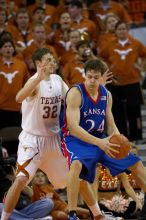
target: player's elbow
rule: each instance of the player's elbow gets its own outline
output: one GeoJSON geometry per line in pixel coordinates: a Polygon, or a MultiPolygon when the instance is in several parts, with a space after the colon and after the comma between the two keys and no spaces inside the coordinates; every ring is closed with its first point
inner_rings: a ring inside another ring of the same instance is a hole
{"type": "Polygon", "coordinates": [[[75,133],[76,130],[74,125],[69,123],[68,124],[68,129],[71,135],[75,135],[76,131],[75,133]]]}
{"type": "Polygon", "coordinates": [[[17,103],[22,103],[23,99],[19,92],[18,92],[16,96],[16,98],[15,98],[17,103]]]}

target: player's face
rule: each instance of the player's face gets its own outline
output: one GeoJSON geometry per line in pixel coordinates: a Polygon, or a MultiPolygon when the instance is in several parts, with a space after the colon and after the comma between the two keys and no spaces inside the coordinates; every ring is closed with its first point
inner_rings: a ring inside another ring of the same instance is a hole
{"type": "Polygon", "coordinates": [[[99,87],[99,82],[101,75],[101,73],[93,70],[89,70],[91,71],[87,71],[85,76],[86,80],[85,81],[86,85],[88,88],[89,89],[97,89],[98,85],[99,87]]]}

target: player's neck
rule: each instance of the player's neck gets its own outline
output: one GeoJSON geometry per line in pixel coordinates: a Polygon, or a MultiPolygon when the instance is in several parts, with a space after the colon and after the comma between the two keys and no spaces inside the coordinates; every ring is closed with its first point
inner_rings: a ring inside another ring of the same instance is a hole
{"type": "Polygon", "coordinates": [[[91,98],[92,96],[92,99],[97,100],[98,94],[98,88],[94,87],[96,88],[92,88],[88,87],[85,85],[87,91],[91,98]]]}
{"type": "Polygon", "coordinates": [[[50,79],[50,74],[48,75],[46,75],[44,80],[47,81],[51,80],[50,79]]]}
{"type": "Polygon", "coordinates": [[[98,91],[96,89],[96,92],[89,91],[89,93],[91,97],[93,100],[97,100],[98,95],[98,91]]]}

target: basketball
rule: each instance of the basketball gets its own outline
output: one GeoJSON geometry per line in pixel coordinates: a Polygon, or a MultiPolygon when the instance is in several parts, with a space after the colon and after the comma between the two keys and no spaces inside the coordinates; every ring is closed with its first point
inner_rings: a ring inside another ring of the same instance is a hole
{"type": "Polygon", "coordinates": [[[120,153],[116,153],[112,152],[112,153],[115,157],[115,159],[121,159],[127,156],[131,148],[131,145],[128,139],[124,135],[120,134],[115,134],[110,138],[109,142],[112,143],[117,144],[121,147],[117,148],[119,147],[114,147],[113,145],[113,149],[114,148],[120,151],[118,152],[120,153]]]}

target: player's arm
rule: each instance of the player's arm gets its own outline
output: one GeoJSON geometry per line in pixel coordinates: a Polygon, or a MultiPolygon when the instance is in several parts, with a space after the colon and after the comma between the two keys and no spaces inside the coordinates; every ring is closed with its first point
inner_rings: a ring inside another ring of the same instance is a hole
{"type": "Polygon", "coordinates": [[[97,145],[98,140],[96,139],[98,138],[94,137],[91,135],[79,125],[80,119],[80,113],[81,99],[81,95],[78,89],[74,87],[72,87],[67,96],[66,102],[67,106],[66,110],[67,122],[68,128],[70,132],[70,134],[82,140],[91,144],[93,144],[97,145]]]}
{"type": "Polygon", "coordinates": [[[107,131],[107,134],[110,135],[115,134],[119,134],[119,131],[115,123],[114,118],[112,112],[112,96],[110,92],[109,91],[109,96],[107,105],[106,114],[107,131]]]}
{"type": "Polygon", "coordinates": [[[122,173],[117,176],[119,176],[125,190],[129,197],[130,196],[136,203],[136,209],[141,209],[142,207],[142,205],[136,194],[134,190],[130,184],[127,176],[126,173],[122,173]]]}
{"type": "Polygon", "coordinates": [[[32,79],[29,79],[21,90],[17,93],[16,97],[16,101],[20,103],[25,99],[28,97],[32,97],[36,95],[37,93],[37,87],[40,81],[36,78],[32,79]]]}
{"type": "MultiPolygon", "coordinates": [[[[82,102],[81,99],[81,95],[78,89],[74,87],[73,86],[67,95],[66,103],[67,105],[66,113],[67,119],[67,123],[70,134],[88,143],[95,145],[99,147],[103,150],[109,155],[114,157],[111,152],[117,152],[112,146],[114,145],[109,142],[109,138],[99,139],[101,138],[94,137],[94,136],[90,134],[79,125],[80,121],[80,107],[82,102]]],[[[116,146],[118,145],[113,144],[116,146]]]]}
{"type": "Polygon", "coordinates": [[[25,99],[28,97],[32,97],[36,95],[38,90],[38,86],[40,82],[40,81],[44,79],[46,75],[46,69],[45,64],[41,65],[40,63],[40,67],[39,65],[38,70],[35,76],[29,79],[21,90],[17,93],[16,97],[16,101],[20,103],[25,99]]]}

